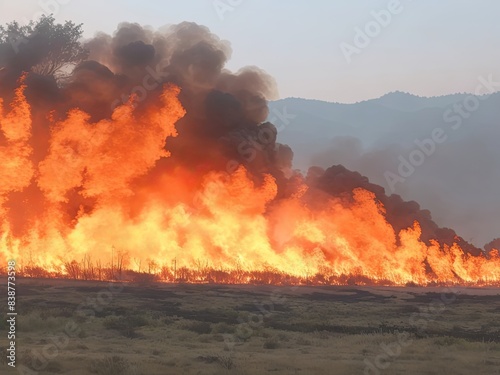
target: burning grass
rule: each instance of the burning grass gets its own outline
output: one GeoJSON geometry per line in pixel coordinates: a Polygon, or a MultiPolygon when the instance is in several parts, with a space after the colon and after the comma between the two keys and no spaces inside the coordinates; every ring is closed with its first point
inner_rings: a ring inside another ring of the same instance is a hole
{"type": "MultiPolygon", "coordinates": [[[[115,108],[110,118],[92,121],[89,114],[79,109],[70,110],[57,120],[52,116],[45,125],[46,141],[34,138],[34,129],[40,127],[25,94],[27,86],[23,75],[9,105],[0,100],[0,156],[9,161],[0,166],[0,269],[11,259],[16,259],[19,274],[34,277],[66,277],[85,280],[113,280],[119,278],[147,284],[155,281],[241,284],[390,285],[431,285],[435,284],[494,285],[500,281],[500,257],[497,248],[485,252],[467,245],[447,229],[447,240],[440,241],[437,233],[426,234],[428,223],[413,211],[413,219],[394,223],[389,211],[394,203],[372,186],[355,184],[340,194],[326,194],[299,173],[285,180],[283,173],[275,175],[276,166],[258,173],[241,164],[229,172],[215,166],[203,171],[185,170],[166,148],[166,139],[178,137],[177,127],[187,112],[180,100],[180,87],[166,83],[154,99],[138,109],[133,100],[115,108]]],[[[258,135],[266,128],[275,144],[276,130],[270,123],[258,123],[245,127],[258,135]]],[[[266,160],[276,159],[277,155],[267,155],[266,160]]]]}

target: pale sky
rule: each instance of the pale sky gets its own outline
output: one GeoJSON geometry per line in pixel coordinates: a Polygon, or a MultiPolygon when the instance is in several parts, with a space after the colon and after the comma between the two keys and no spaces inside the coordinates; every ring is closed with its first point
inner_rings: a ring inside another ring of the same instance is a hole
{"type": "Polygon", "coordinates": [[[141,0],[0,0],[0,24],[15,20],[24,23],[42,13],[53,13],[58,21],[70,20],[84,24],[85,36],[90,38],[97,31],[113,32],[121,21],[135,22],[155,28],[184,21],[192,21],[207,26],[222,39],[230,41],[233,52],[228,68],[235,71],[246,65],[257,65],[276,78],[281,98],[290,96],[341,102],[353,102],[381,96],[389,92],[398,90],[425,96],[441,95],[458,92],[473,92],[479,76],[500,75],[500,0],[402,0],[386,26],[377,26],[373,13],[389,9],[391,3],[397,0],[141,0]],[[348,62],[340,47],[343,42],[357,48],[354,42],[356,28],[364,30],[370,24],[373,37],[348,62]],[[217,14],[216,5],[227,7],[221,10],[217,14]]]}

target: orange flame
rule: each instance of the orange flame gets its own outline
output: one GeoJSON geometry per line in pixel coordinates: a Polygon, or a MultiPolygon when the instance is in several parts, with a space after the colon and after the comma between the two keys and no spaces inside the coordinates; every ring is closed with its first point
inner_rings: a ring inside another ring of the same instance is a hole
{"type": "Polygon", "coordinates": [[[115,109],[111,119],[92,123],[86,113],[77,109],[70,111],[66,119],[52,124],[48,150],[42,161],[36,164],[33,160],[32,118],[22,84],[16,91],[10,111],[6,113],[0,100],[0,123],[3,140],[0,146],[0,207],[0,264],[4,269],[8,259],[16,259],[21,270],[26,276],[38,274],[83,278],[111,278],[128,270],[148,272],[166,280],[242,282],[302,282],[341,284],[350,282],[401,285],[412,283],[423,285],[434,283],[498,284],[500,280],[500,258],[498,250],[476,257],[466,254],[458,245],[446,246],[432,240],[430,246],[420,240],[421,231],[419,222],[397,234],[385,218],[385,209],[368,190],[355,189],[351,204],[334,197],[325,200],[321,208],[310,208],[302,198],[308,187],[304,183],[291,198],[276,200],[277,184],[272,176],[266,174],[258,185],[241,165],[231,176],[221,172],[212,172],[200,178],[179,167],[173,172],[161,172],[160,161],[170,155],[165,150],[165,138],[177,136],[175,124],[186,113],[178,99],[179,87],[165,85],[159,106],[151,106],[139,114],[131,101],[115,109]],[[25,219],[26,228],[18,231],[12,218],[21,204],[19,199],[38,200],[37,215],[25,219]],[[28,191],[37,191],[34,199],[28,191]]]}

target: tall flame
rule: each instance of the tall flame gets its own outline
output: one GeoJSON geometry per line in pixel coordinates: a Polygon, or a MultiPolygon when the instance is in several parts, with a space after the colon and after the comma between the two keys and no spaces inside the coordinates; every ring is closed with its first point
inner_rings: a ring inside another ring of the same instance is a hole
{"type": "Polygon", "coordinates": [[[420,240],[421,231],[419,222],[397,234],[385,218],[385,209],[372,192],[360,188],[354,189],[352,202],[333,197],[323,198],[322,206],[311,205],[305,197],[308,187],[303,181],[289,198],[277,200],[277,183],[271,175],[265,175],[258,182],[241,165],[231,174],[213,171],[200,176],[195,172],[179,167],[172,171],[161,170],[161,162],[170,155],[165,149],[165,138],[177,136],[175,123],[186,114],[178,98],[180,89],[172,85],[165,86],[158,105],[151,105],[141,111],[135,108],[134,99],[115,109],[110,119],[92,123],[88,114],[78,109],[72,109],[64,120],[52,123],[47,152],[37,164],[32,157],[37,144],[33,141],[31,111],[24,94],[25,85],[21,82],[8,111],[0,100],[0,219],[0,265],[4,268],[8,259],[15,258],[27,276],[38,268],[50,275],[81,277],[84,271],[92,270],[90,277],[107,278],[112,274],[101,274],[101,270],[147,271],[168,280],[250,282],[267,277],[265,282],[281,282],[285,277],[300,282],[332,283],[367,282],[397,285],[443,283],[497,284],[500,280],[500,259],[498,249],[487,255],[471,256],[457,245],[449,246],[433,241],[427,244],[420,240]],[[35,205],[34,213],[19,220],[16,210],[31,204],[35,205]],[[232,275],[221,279],[220,274],[232,275]]]}

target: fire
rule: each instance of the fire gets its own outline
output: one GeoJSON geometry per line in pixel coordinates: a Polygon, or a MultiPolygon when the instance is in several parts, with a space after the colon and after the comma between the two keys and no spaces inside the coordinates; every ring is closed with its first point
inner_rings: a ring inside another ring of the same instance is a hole
{"type": "Polygon", "coordinates": [[[181,89],[166,84],[158,102],[138,109],[133,99],[114,110],[111,118],[93,123],[88,114],[79,109],[70,110],[64,120],[52,121],[46,151],[41,150],[33,136],[31,110],[24,94],[25,86],[22,80],[9,107],[0,101],[0,157],[0,262],[4,270],[8,259],[16,259],[22,272],[28,276],[50,276],[103,279],[138,273],[146,273],[167,281],[181,280],[196,282],[244,282],[342,284],[353,282],[398,285],[412,283],[421,285],[459,283],[479,285],[500,283],[500,257],[497,249],[486,255],[472,256],[455,244],[451,246],[434,241],[427,244],[420,239],[421,230],[419,222],[397,233],[386,219],[385,209],[372,192],[357,187],[352,193],[352,200],[334,196],[322,197],[322,205],[311,204],[306,183],[302,179],[287,198],[278,198],[278,184],[274,177],[264,172],[258,179],[241,165],[232,174],[215,170],[202,173],[181,167],[162,170],[162,162],[171,156],[165,149],[165,139],[177,136],[176,124],[186,113],[178,98],[181,89]],[[38,161],[34,154],[43,156],[38,161]]]}

